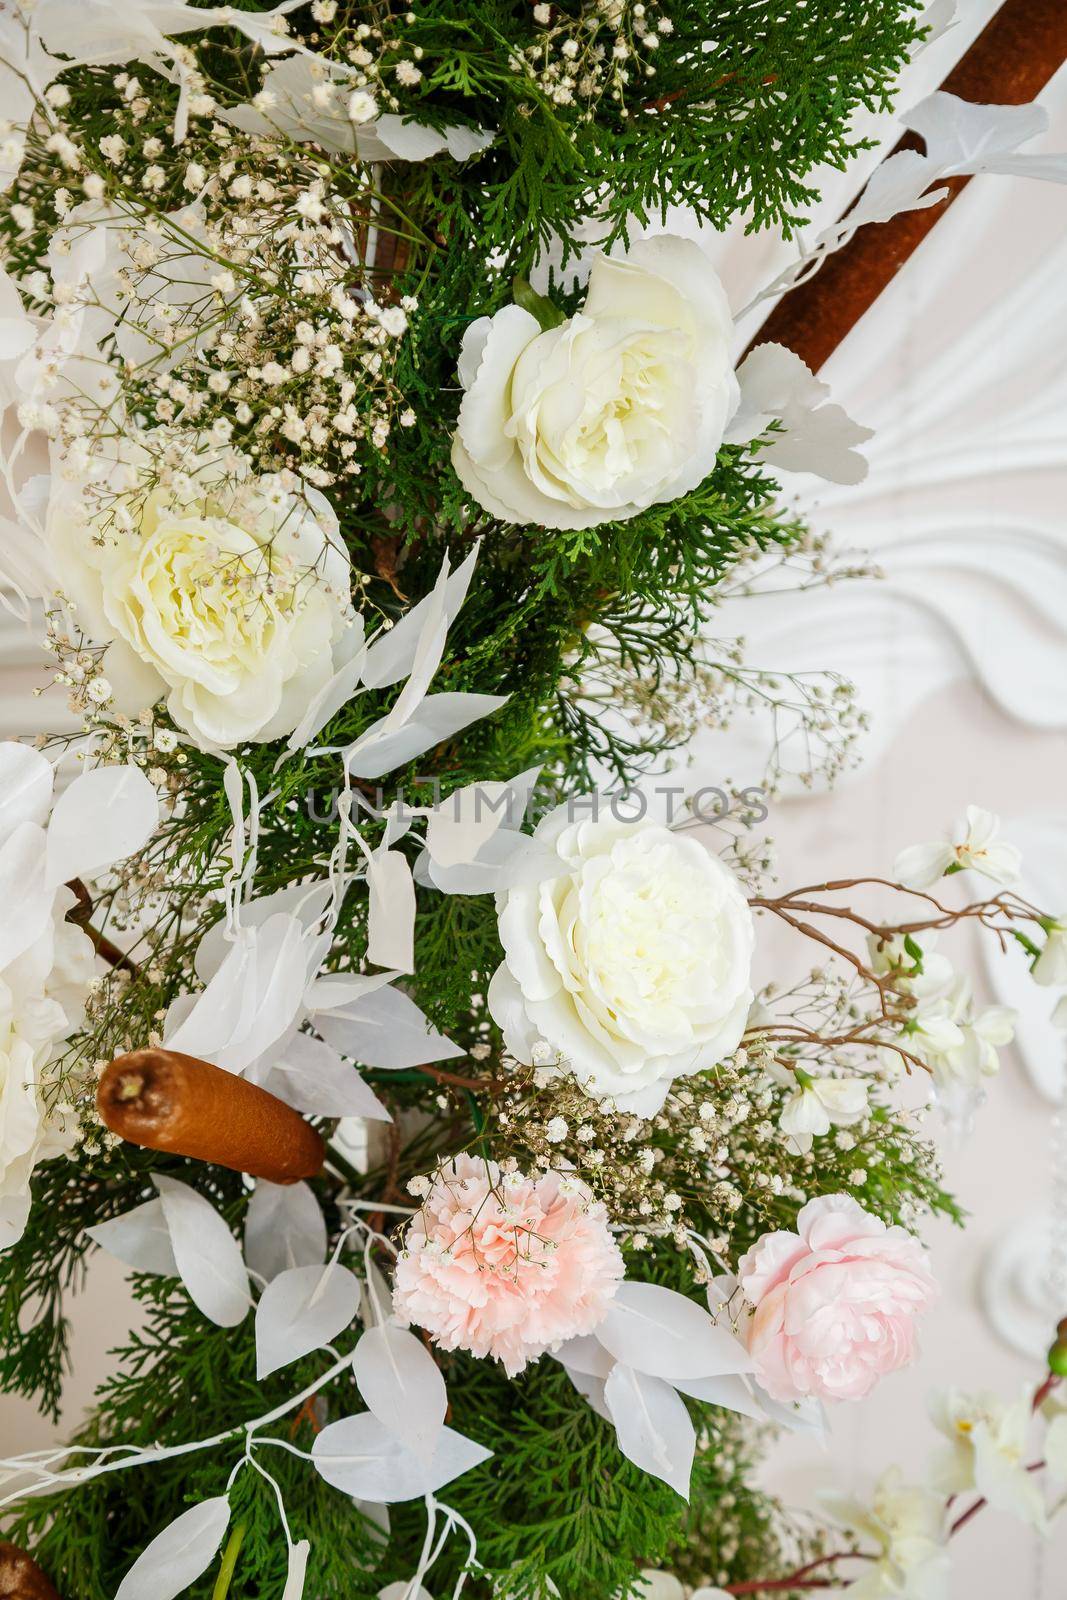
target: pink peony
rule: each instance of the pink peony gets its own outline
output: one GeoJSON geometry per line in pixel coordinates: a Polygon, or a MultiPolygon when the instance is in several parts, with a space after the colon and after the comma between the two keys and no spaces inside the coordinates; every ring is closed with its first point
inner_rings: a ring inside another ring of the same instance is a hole
{"type": "Polygon", "coordinates": [[[393,1305],[398,1316],[427,1330],[442,1347],[500,1359],[510,1377],[566,1339],[591,1332],[602,1319],[624,1273],[622,1257],[610,1233],[604,1208],[580,1181],[554,1172],[535,1177],[500,1172],[497,1164],[463,1154],[441,1168],[430,1183],[419,1213],[410,1224],[396,1270],[393,1305]]]}
{"type": "Polygon", "coordinates": [[[764,1235],[740,1261],[738,1272],[742,1290],[755,1309],[748,1331],[748,1348],[755,1361],[755,1376],[775,1400],[790,1401],[813,1395],[825,1399],[859,1399],[867,1395],[881,1376],[910,1362],[916,1350],[915,1317],[932,1299],[937,1289],[928,1267],[926,1249],[900,1226],[887,1226],[846,1194],[817,1197],[799,1212],[796,1233],[780,1231],[764,1235]]]}

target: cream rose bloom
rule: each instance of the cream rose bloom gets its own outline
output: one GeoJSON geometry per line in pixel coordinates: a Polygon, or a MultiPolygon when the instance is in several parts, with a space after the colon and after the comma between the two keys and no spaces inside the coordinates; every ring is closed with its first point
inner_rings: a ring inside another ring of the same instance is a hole
{"type": "Polygon", "coordinates": [[[671,501],[697,486],[711,471],[739,395],[731,361],[732,321],[723,286],[697,243],[668,234],[634,243],[625,255],[594,257],[584,309],[561,325],[544,332],[534,315],[515,304],[472,324],[464,338],[458,369],[464,390],[451,457],[458,476],[480,507],[511,523],[575,529],[633,517],[653,504],[671,501]]]}
{"type": "Polygon", "coordinates": [[[48,538],[58,578],[90,639],[109,642],[103,668],[119,709],[131,715],[164,697],[173,720],[205,748],[220,748],[275,739],[293,731],[311,700],[331,677],[351,613],[349,564],[332,510],[324,496],[289,474],[229,479],[202,457],[161,485],[150,479],[147,454],[127,448],[102,485],[65,482],[49,507],[48,538]]]}
{"type": "Polygon", "coordinates": [[[506,956],[490,984],[488,1002],[509,1050],[519,1061],[572,1071],[588,1093],[644,1116],[656,1112],[673,1080],[713,1065],[738,1046],[752,998],[750,975],[754,938],[752,915],[738,883],[727,867],[701,844],[652,821],[619,821],[613,816],[572,821],[564,805],[540,822],[534,838],[558,858],[558,872],[531,886],[516,886],[498,896],[499,929],[506,956]]]}

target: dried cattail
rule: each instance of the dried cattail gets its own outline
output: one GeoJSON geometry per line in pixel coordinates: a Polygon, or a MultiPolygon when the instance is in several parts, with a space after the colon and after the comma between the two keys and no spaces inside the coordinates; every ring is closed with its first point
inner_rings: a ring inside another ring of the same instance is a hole
{"type": "Polygon", "coordinates": [[[58,1592],[33,1558],[13,1543],[0,1540],[0,1597],[4,1600],[60,1600],[58,1592]]]}
{"type": "Polygon", "coordinates": [[[97,1109],[106,1126],[125,1140],[152,1149],[187,1156],[283,1184],[314,1176],[322,1167],[326,1150],[322,1138],[301,1115],[271,1093],[198,1058],[165,1049],[146,1049],[118,1057],[105,1068],[97,1090],[97,1109]]]}

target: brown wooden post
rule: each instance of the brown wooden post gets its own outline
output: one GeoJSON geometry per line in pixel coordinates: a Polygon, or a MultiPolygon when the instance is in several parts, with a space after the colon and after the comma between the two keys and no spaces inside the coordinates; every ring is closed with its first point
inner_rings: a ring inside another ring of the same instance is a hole
{"type": "MultiPolygon", "coordinates": [[[[749,346],[774,341],[794,350],[814,372],[823,365],[945,213],[968,182],[967,176],[941,180],[950,192],[942,202],[926,209],[902,213],[885,223],[865,225],[804,284],[784,294],[749,346]]],[[[940,87],[968,102],[1022,105],[1036,98],[1067,57],[1067,0],[1006,0],[940,87]]],[[[909,131],[893,150],[922,149],[921,139],[909,131]]]]}

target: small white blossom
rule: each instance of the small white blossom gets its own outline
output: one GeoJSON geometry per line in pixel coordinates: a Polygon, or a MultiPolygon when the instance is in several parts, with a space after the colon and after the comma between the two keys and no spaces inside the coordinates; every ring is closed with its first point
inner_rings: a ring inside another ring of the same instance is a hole
{"type": "Polygon", "coordinates": [[[1000,823],[994,814],[972,805],[967,808],[965,819],[958,830],[962,835],[960,842],[937,842],[909,847],[897,856],[893,876],[906,887],[920,891],[928,889],[947,872],[971,868],[999,883],[1014,883],[1019,877],[1020,853],[1015,847],[997,839],[1000,823]]]}

